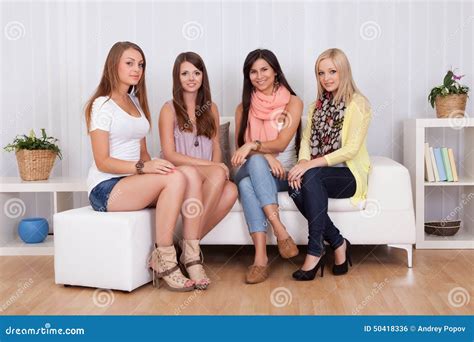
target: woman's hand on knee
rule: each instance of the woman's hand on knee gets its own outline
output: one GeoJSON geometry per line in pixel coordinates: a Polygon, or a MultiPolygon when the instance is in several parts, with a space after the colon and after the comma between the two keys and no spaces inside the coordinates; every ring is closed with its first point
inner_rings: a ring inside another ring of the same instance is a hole
{"type": "Polygon", "coordinates": [[[246,143],[243,145],[236,151],[232,157],[231,162],[234,167],[240,166],[241,165],[245,162],[247,157],[252,150],[254,149],[255,145],[256,144],[252,142],[250,143],[246,143]]]}
{"type": "Polygon", "coordinates": [[[270,167],[272,174],[276,177],[281,180],[285,180],[286,173],[281,162],[277,159],[271,154],[265,154],[264,156],[268,163],[270,167]]]}
{"type": "Polygon", "coordinates": [[[308,169],[310,168],[310,164],[308,160],[302,159],[289,171],[288,178],[288,182],[292,182],[298,179],[301,179],[308,169]]]}
{"type": "Polygon", "coordinates": [[[229,180],[230,178],[230,171],[226,164],[224,163],[218,163],[217,165],[220,167],[224,169],[226,176],[226,180],[229,180]]]}
{"type": "Polygon", "coordinates": [[[144,165],[143,169],[144,173],[152,173],[165,175],[175,170],[175,166],[170,162],[166,160],[162,159],[154,159],[145,162],[144,165]]]}
{"type": "Polygon", "coordinates": [[[290,187],[295,190],[299,190],[301,189],[302,179],[300,178],[297,179],[292,181],[288,181],[290,187]]]}

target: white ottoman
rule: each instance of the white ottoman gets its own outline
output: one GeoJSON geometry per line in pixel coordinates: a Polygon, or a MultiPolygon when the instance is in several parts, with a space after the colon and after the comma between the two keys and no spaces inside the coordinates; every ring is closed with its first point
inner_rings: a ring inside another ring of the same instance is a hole
{"type": "Polygon", "coordinates": [[[54,214],[55,280],[56,284],[74,285],[127,291],[131,291],[151,281],[151,273],[148,269],[146,262],[153,248],[155,234],[154,229],[155,209],[126,212],[96,212],[90,206],[54,214]]]}

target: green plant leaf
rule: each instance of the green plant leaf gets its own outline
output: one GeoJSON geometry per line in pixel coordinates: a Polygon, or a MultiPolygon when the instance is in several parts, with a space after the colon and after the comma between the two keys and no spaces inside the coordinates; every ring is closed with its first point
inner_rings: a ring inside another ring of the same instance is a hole
{"type": "Polygon", "coordinates": [[[453,73],[450,69],[445,76],[443,82],[444,86],[447,87],[453,83],[454,82],[453,77],[453,73]]]}
{"type": "Polygon", "coordinates": [[[4,150],[8,152],[18,151],[23,149],[30,150],[48,150],[52,151],[56,153],[61,160],[63,158],[59,146],[55,143],[59,140],[53,137],[48,137],[46,133],[45,129],[41,129],[42,135],[42,139],[36,138],[35,134],[33,129],[32,129],[29,136],[25,135],[18,135],[14,138],[13,142],[4,147],[4,150]]]}

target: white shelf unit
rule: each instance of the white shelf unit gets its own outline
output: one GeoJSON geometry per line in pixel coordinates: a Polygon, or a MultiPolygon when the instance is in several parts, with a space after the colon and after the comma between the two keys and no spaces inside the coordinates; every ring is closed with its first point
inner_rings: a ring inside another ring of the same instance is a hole
{"type": "Polygon", "coordinates": [[[404,122],[404,164],[409,170],[411,176],[416,218],[416,248],[423,249],[474,249],[474,118],[467,118],[461,119],[436,118],[432,119],[409,119],[404,122]],[[453,148],[459,178],[459,182],[429,182],[425,180],[424,142],[429,142],[430,147],[444,147],[453,148]],[[462,220],[461,228],[456,235],[446,237],[431,235],[424,232],[424,223],[428,221],[440,221],[442,220],[462,220]]]}
{"type": "Polygon", "coordinates": [[[75,192],[87,192],[86,181],[82,179],[62,177],[57,177],[42,181],[23,181],[17,177],[0,177],[0,201],[2,212],[0,230],[0,256],[27,255],[54,255],[54,240],[53,235],[49,235],[44,242],[35,244],[25,244],[19,237],[17,233],[17,227],[23,216],[17,214],[17,210],[23,211],[26,209],[21,207],[23,202],[19,199],[20,193],[52,193],[53,198],[52,215],[59,212],[71,209],[73,208],[73,200],[75,192]],[[11,213],[8,212],[9,203],[13,203],[15,201],[16,211],[11,213]]]}

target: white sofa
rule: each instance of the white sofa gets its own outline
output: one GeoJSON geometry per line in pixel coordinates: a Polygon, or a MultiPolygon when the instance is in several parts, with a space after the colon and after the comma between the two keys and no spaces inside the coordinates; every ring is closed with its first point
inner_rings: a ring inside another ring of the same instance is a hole
{"type": "MultiPolygon", "coordinates": [[[[85,207],[55,214],[54,219],[55,245],[55,276],[57,284],[75,285],[114,289],[130,291],[151,281],[151,275],[146,265],[147,258],[153,247],[154,235],[153,228],[154,210],[148,209],[136,212],[101,213],[95,212],[89,207],[85,207]]],[[[387,245],[407,250],[407,266],[412,268],[412,246],[415,242],[415,223],[409,172],[404,166],[386,157],[371,156],[372,168],[369,178],[367,200],[355,208],[348,199],[329,199],[329,214],[334,223],[353,245],[387,245]]],[[[215,245],[231,245],[252,244],[245,222],[241,205],[238,200],[229,214],[202,240],[202,244],[215,245]]],[[[280,217],[297,244],[306,245],[308,240],[307,222],[299,212],[286,192],[279,193],[280,217]]],[[[277,244],[270,228],[267,241],[271,244],[277,244]]],[[[223,118],[223,123],[230,118],[223,118]]]]}

